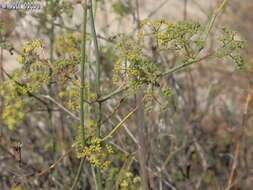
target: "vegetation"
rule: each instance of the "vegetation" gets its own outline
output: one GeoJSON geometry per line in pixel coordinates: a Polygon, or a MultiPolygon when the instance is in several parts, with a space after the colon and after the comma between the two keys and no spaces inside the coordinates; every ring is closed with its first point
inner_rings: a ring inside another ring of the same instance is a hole
{"type": "MultiPolygon", "coordinates": [[[[31,38],[25,37],[20,48],[12,39],[10,32],[15,29],[8,24],[11,18],[2,17],[0,30],[1,36],[0,111],[1,115],[0,158],[0,189],[24,190],[31,189],[86,189],[107,190],[192,189],[250,189],[249,177],[250,173],[251,155],[246,150],[252,141],[244,134],[250,117],[248,112],[253,93],[247,91],[245,101],[239,103],[240,108],[223,100],[221,96],[231,95],[226,90],[234,87],[224,85],[228,78],[222,79],[223,74],[215,79],[215,69],[233,68],[233,75],[247,75],[251,68],[245,64],[244,57],[245,42],[239,34],[228,27],[220,26],[218,22],[229,2],[228,0],[220,1],[203,24],[187,19],[185,8],[185,19],[175,22],[165,19],[140,19],[139,1],[121,1],[85,0],[81,1],[49,0],[42,9],[31,13],[24,10],[16,10],[15,14],[21,19],[28,15],[37,23],[36,27],[37,33],[31,38]],[[109,29],[97,29],[98,8],[107,6],[109,4],[120,24],[126,18],[133,17],[133,31],[109,35],[109,29]],[[17,57],[18,66],[9,72],[4,66],[5,58],[10,54],[17,57]],[[82,9],[81,25],[75,26],[71,23],[77,7],[82,9]],[[99,34],[102,30],[106,37],[99,34]],[[208,76],[213,72],[213,77],[208,76]]],[[[2,14],[8,15],[10,11],[6,10],[2,14]]]]}

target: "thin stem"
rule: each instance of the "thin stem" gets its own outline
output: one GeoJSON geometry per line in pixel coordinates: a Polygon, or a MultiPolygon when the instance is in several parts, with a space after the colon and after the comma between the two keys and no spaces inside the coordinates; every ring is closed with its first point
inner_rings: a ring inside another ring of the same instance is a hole
{"type": "Polygon", "coordinates": [[[75,190],[76,186],[78,183],[81,173],[84,163],[84,158],[82,158],[79,165],[78,170],[76,175],[72,186],[71,185],[71,190],[75,190]]]}
{"type": "MultiPolygon", "coordinates": [[[[92,0],[89,0],[89,14],[91,23],[91,31],[93,39],[95,49],[96,63],[96,93],[98,98],[100,98],[101,94],[101,85],[100,81],[101,75],[101,65],[100,56],[97,38],[95,26],[95,22],[93,12],[92,0]]],[[[100,137],[101,124],[102,118],[102,102],[98,102],[97,122],[97,136],[100,137]]],[[[99,168],[95,168],[95,176],[96,188],[97,190],[101,190],[103,189],[102,187],[101,172],[99,168]]]]}
{"type": "Polygon", "coordinates": [[[84,99],[85,75],[85,71],[86,53],[86,38],[87,20],[87,0],[85,0],[83,10],[84,8],[83,15],[83,24],[82,39],[81,56],[81,79],[80,96],[80,131],[82,145],[84,148],[85,144],[85,137],[84,120],[84,99]]]}
{"type": "MultiPolygon", "coordinates": [[[[87,0],[84,0],[83,11],[83,23],[82,36],[81,55],[81,76],[80,95],[80,134],[82,147],[86,146],[85,145],[85,136],[84,117],[84,96],[85,78],[85,71],[86,53],[86,38],[87,20],[87,8],[88,10],[87,4],[87,0]]],[[[84,158],[82,158],[80,162],[78,170],[73,184],[71,188],[71,190],[73,190],[77,187],[76,186],[78,183],[81,173],[84,163],[84,158]]]]}
{"type": "Polygon", "coordinates": [[[208,55],[203,58],[197,59],[197,57],[202,50],[204,46],[204,45],[207,41],[209,35],[214,25],[215,21],[217,17],[224,9],[228,1],[229,0],[223,0],[223,1],[219,7],[214,11],[214,13],[208,23],[206,28],[204,32],[203,45],[195,52],[194,59],[192,60],[177,66],[162,73],[161,76],[164,76],[168,74],[171,74],[180,70],[194,63],[196,63],[202,60],[207,57],[211,56],[212,55],[208,55]]]}
{"type": "Polygon", "coordinates": [[[0,81],[3,82],[4,80],[4,72],[3,69],[4,71],[3,67],[4,69],[3,62],[3,49],[4,48],[0,47],[0,81]]]}
{"type": "MultiPolygon", "coordinates": [[[[4,48],[0,47],[0,82],[3,83],[4,81],[4,76],[3,61],[3,49],[4,48]]],[[[4,103],[4,97],[0,97],[0,106],[1,104],[0,111],[0,116],[2,115],[4,103]]],[[[3,129],[1,125],[0,134],[0,138],[3,134],[3,129]]],[[[0,35],[0,39],[1,41],[1,37],[0,35]]]]}
{"type": "Polygon", "coordinates": [[[138,110],[139,106],[136,106],[133,110],[126,115],[114,128],[108,133],[110,134],[108,134],[101,140],[105,141],[110,138],[111,138],[114,133],[122,126],[127,119],[128,119],[138,110]]]}
{"type": "MultiPolygon", "coordinates": [[[[148,165],[148,147],[146,146],[148,139],[147,131],[147,127],[145,123],[145,117],[143,100],[144,98],[144,90],[141,88],[138,93],[136,93],[135,97],[136,97],[135,101],[140,102],[139,108],[140,107],[136,113],[136,114],[137,136],[139,144],[138,145],[138,157],[140,165],[140,173],[142,188],[145,190],[149,190],[150,184],[149,172],[146,168],[148,165]]],[[[137,29],[139,32],[140,28],[140,23],[139,4],[139,0],[136,0],[136,4],[137,24],[137,29]]]]}
{"type": "Polygon", "coordinates": [[[129,88],[125,86],[121,87],[120,87],[113,91],[107,95],[105,95],[105,96],[100,98],[100,99],[97,100],[98,102],[102,102],[107,101],[107,100],[112,98],[114,96],[126,90],[127,89],[129,88]]]}
{"type": "Polygon", "coordinates": [[[71,147],[67,152],[62,155],[52,164],[47,168],[43,170],[37,174],[35,175],[38,177],[40,177],[46,174],[47,173],[48,173],[60,163],[64,158],[70,154],[73,150],[71,147]]]}
{"type": "MultiPolygon", "coordinates": [[[[48,109],[48,103],[36,95],[29,91],[26,91],[27,95],[30,97],[32,97],[40,102],[48,109]]],[[[14,76],[11,76],[8,72],[4,70],[4,69],[3,67],[3,71],[5,75],[6,75],[8,79],[12,80],[15,84],[21,87],[26,87],[26,84],[21,83],[17,81],[12,77],[14,76]]]]}
{"type": "Polygon", "coordinates": [[[220,5],[214,12],[214,13],[210,19],[207,25],[203,34],[203,42],[204,42],[195,53],[194,58],[193,60],[186,63],[184,63],[166,71],[161,74],[161,76],[162,76],[173,73],[182,69],[183,68],[192,64],[200,61],[204,59],[201,59],[203,58],[197,59],[197,57],[202,50],[204,46],[207,41],[209,35],[214,26],[215,21],[217,17],[221,14],[225,7],[228,2],[228,0],[223,0],[223,1],[220,5]]]}
{"type": "Polygon", "coordinates": [[[80,121],[80,118],[73,113],[61,104],[58,102],[53,98],[47,95],[41,95],[41,97],[48,99],[51,103],[55,104],[55,105],[66,113],[70,116],[76,120],[80,121]]]}
{"type": "MultiPolygon", "coordinates": [[[[101,84],[100,80],[101,76],[101,65],[99,49],[98,44],[96,32],[95,25],[94,17],[93,12],[92,4],[92,0],[89,0],[89,14],[91,22],[91,31],[93,39],[95,51],[96,61],[96,93],[99,99],[101,95],[101,84]]],[[[99,102],[98,117],[98,136],[100,136],[101,118],[101,102],[99,102]]]]}
{"type": "MultiPolygon", "coordinates": [[[[208,23],[207,27],[205,28],[203,41],[205,42],[203,43],[206,43],[209,35],[214,26],[214,24],[216,20],[216,19],[223,11],[225,7],[228,2],[228,0],[223,0],[223,1],[220,5],[215,11],[214,9],[214,12],[208,23]]],[[[200,49],[198,53],[197,51],[198,54],[202,49],[200,49]]],[[[204,47],[204,44],[203,45],[204,47]]]]}
{"type": "MultiPolygon", "coordinates": [[[[51,16],[50,20],[51,26],[49,33],[49,39],[50,43],[49,48],[49,54],[50,64],[53,64],[53,60],[54,44],[54,1],[52,0],[50,0],[50,8],[49,6],[51,16]]],[[[50,105],[48,105],[48,125],[50,130],[52,130],[53,149],[53,152],[55,152],[56,148],[55,129],[54,131],[53,127],[53,123],[52,118],[53,120],[52,110],[52,106],[50,105]]],[[[49,96],[53,97],[52,96],[52,83],[51,79],[50,79],[48,84],[49,96]]],[[[50,67],[49,72],[49,78],[51,77],[52,73],[52,69],[50,67]]]]}
{"type": "Polygon", "coordinates": [[[220,14],[222,13],[225,7],[228,2],[228,0],[223,0],[223,1],[217,9],[215,10],[213,15],[212,16],[208,26],[206,30],[206,35],[208,35],[212,29],[214,25],[216,19],[219,15],[220,14]]]}
{"type": "Polygon", "coordinates": [[[92,0],[89,0],[89,12],[91,28],[91,31],[94,44],[96,60],[96,92],[97,92],[99,96],[100,94],[100,84],[101,86],[100,81],[101,71],[100,64],[101,66],[100,60],[100,56],[98,44],[96,32],[95,25],[94,17],[93,13],[92,4],[92,0]]]}
{"type": "Polygon", "coordinates": [[[237,189],[238,185],[238,174],[237,176],[238,167],[240,156],[241,155],[240,152],[242,148],[242,143],[244,139],[245,134],[245,130],[247,126],[248,117],[249,113],[248,114],[249,109],[249,105],[251,104],[253,97],[253,90],[251,90],[247,95],[245,101],[244,110],[242,118],[242,122],[241,126],[238,130],[238,136],[236,140],[235,148],[235,152],[233,158],[232,166],[228,181],[228,185],[226,189],[226,190],[237,189]]]}
{"type": "Polygon", "coordinates": [[[158,11],[165,6],[163,5],[167,5],[165,4],[170,0],[165,0],[159,4],[155,9],[148,14],[147,18],[150,18],[158,12],[160,12],[158,11]]]}
{"type": "Polygon", "coordinates": [[[175,66],[175,67],[168,70],[162,73],[161,76],[163,76],[171,74],[176,72],[194,63],[200,62],[199,61],[199,59],[195,59],[193,60],[185,63],[179,64],[181,65],[175,66]]]}

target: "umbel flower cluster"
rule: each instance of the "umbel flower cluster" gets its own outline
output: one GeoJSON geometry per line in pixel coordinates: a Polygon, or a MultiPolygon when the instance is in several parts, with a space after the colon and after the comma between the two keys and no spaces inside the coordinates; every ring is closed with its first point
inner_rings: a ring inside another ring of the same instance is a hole
{"type": "MultiPolygon", "coordinates": [[[[186,21],[179,22],[174,24],[165,20],[143,20],[140,29],[136,34],[130,36],[126,35],[121,36],[117,39],[116,50],[116,54],[117,58],[114,65],[112,82],[119,86],[125,83],[129,90],[137,90],[138,88],[145,87],[145,94],[146,105],[148,108],[152,107],[155,89],[164,94],[166,107],[170,102],[173,94],[168,86],[164,86],[160,79],[166,72],[167,66],[162,59],[162,55],[169,55],[174,54],[179,56],[178,61],[186,64],[194,60],[198,60],[198,51],[204,48],[205,43],[202,38],[204,31],[204,26],[197,23],[186,21]]],[[[80,106],[78,101],[80,82],[74,77],[78,70],[78,64],[80,61],[80,46],[79,48],[80,37],[71,33],[65,33],[56,38],[55,47],[57,55],[57,59],[51,64],[46,58],[41,58],[43,54],[43,43],[39,39],[28,42],[20,50],[20,54],[16,60],[23,66],[12,73],[12,79],[6,81],[0,85],[0,91],[1,95],[6,97],[2,118],[9,128],[14,128],[15,124],[22,120],[25,115],[24,111],[20,112],[19,109],[23,109],[28,93],[40,93],[47,90],[47,83],[54,78],[54,82],[62,84],[62,90],[58,91],[58,96],[62,99],[63,105],[72,111],[78,111],[80,106]],[[53,73],[49,75],[50,68],[53,73]],[[11,116],[16,115],[15,120],[11,116]],[[13,92],[8,89],[14,88],[13,92]]],[[[223,27],[221,30],[221,36],[217,37],[217,41],[221,45],[212,52],[209,52],[208,57],[213,58],[219,58],[228,57],[233,60],[237,68],[243,68],[244,62],[240,51],[246,45],[235,32],[223,27]]],[[[96,97],[96,94],[91,95],[96,97]]]]}
{"type": "Polygon", "coordinates": [[[100,138],[93,136],[95,137],[91,137],[86,140],[86,144],[83,149],[79,141],[77,139],[75,146],[77,150],[77,156],[80,158],[84,158],[91,163],[92,166],[102,169],[106,169],[109,167],[110,163],[110,162],[107,158],[114,152],[112,146],[108,144],[105,144],[100,138]]]}
{"type": "MultiPolygon", "coordinates": [[[[112,81],[115,85],[120,86],[125,85],[127,90],[134,91],[144,88],[144,99],[147,110],[152,109],[152,104],[157,101],[155,98],[157,94],[162,94],[164,100],[160,107],[163,109],[173,102],[173,92],[170,87],[166,85],[162,82],[162,78],[191,64],[196,63],[203,59],[200,54],[206,43],[203,39],[205,27],[197,23],[186,21],[179,22],[174,24],[165,20],[144,20],[141,24],[139,31],[132,35],[122,35],[118,38],[115,46],[116,52],[116,60],[113,66],[113,76],[112,81]],[[173,55],[177,55],[175,65],[169,67],[163,57],[173,55]]],[[[78,65],[80,62],[80,37],[70,33],[65,33],[56,38],[55,45],[56,58],[53,62],[41,56],[44,48],[41,40],[34,40],[26,43],[24,47],[20,49],[20,54],[16,60],[23,66],[13,72],[11,78],[0,85],[0,95],[5,97],[3,111],[1,117],[9,129],[15,129],[15,125],[23,120],[26,114],[26,108],[31,106],[32,102],[31,93],[35,94],[48,94],[48,83],[58,84],[59,88],[54,92],[54,96],[58,98],[59,102],[70,111],[77,113],[80,108],[80,79],[76,77],[79,71],[78,65]]],[[[236,33],[224,28],[221,35],[217,39],[220,45],[214,50],[208,53],[206,57],[211,58],[219,58],[228,57],[233,60],[237,68],[242,68],[244,64],[240,51],[245,46],[244,41],[240,39],[236,33]]],[[[110,163],[106,158],[113,153],[112,148],[100,139],[88,134],[90,137],[83,148],[76,140],[78,157],[85,158],[94,166],[103,169],[107,168],[110,163]]],[[[92,102],[97,100],[97,95],[92,91],[86,96],[92,102]]],[[[87,86],[83,89],[91,88],[87,86]]]]}
{"type": "Polygon", "coordinates": [[[173,92],[171,91],[169,86],[163,85],[162,78],[167,75],[171,74],[181,69],[194,63],[197,63],[205,59],[224,58],[230,58],[235,64],[236,68],[242,69],[245,64],[240,51],[245,47],[245,43],[237,33],[226,28],[222,28],[215,40],[219,46],[209,52],[205,47],[209,38],[207,38],[206,26],[189,21],[182,21],[174,23],[161,19],[162,20],[146,20],[142,21],[139,31],[132,35],[123,35],[118,38],[117,49],[117,59],[114,65],[113,76],[113,83],[119,86],[123,84],[129,87],[128,89],[135,91],[140,88],[144,89],[146,105],[149,109],[154,101],[155,92],[159,91],[159,93],[164,95],[165,99],[164,102],[165,107],[173,101],[173,92]],[[165,60],[170,59],[174,56],[175,65],[169,66],[165,60]]]}
{"type": "MultiPolygon", "coordinates": [[[[204,47],[205,41],[203,41],[204,26],[197,23],[186,21],[182,21],[175,24],[164,20],[144,20],[141,24],[140,30],[136,35],[130,36],[120,36],[118,42],[118,58],[114,66],[114,75],[113,79],[114,83],[118,83],[127,82],[132,88],[137,88],[143,85],[150,85],[157,87],[161,76],[166,69],[158,56],[165,53],[170,54],[174,53],[180,57],[182,62],[189,62],[197,58],[200,52],[204,47]],[[153,57],[149,55],[153,53],[153,57]],[[151,49],[149,48],[152,43],[151,49]],[[158,59],[154,59],[155,56],[158,59]]],[[[220,42],[221,46],[209,55],[209,57],[218,57],[220,58],[228,56],[233,59],[236,65],[241,68],[244,64],[244,62],[240,54],[240,51],[245,45],[244,41],[240,40],[237,34],[225,28],[222,29],[223,35],[217,38],[220,42]]]]}
{"type": "Polygon", "coordinates": [[[3,104],[3,108],[1,117],[4,122],[8,127],[10,129],[14,129],[16,124],[20,122],[24,119],[25,114],[23,110],[24,110],[25,104],[25,99],[22,95],[26,94],[26,92],[25,88],[17,87],[14,81],[9,80],[7,81],[6,81],[0,85],[0,95],[1,97],[5,97],[5,100],[3,104]]]}

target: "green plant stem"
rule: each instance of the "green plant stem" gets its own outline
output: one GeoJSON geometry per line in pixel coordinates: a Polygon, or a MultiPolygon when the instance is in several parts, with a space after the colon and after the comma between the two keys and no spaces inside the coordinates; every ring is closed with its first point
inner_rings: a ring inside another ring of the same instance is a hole
{"type": "MultiPolygon", "coordinates": [[[[101,85],[100,81],[101,75],[101,65],[99,49],[98,44],[96,32],[95,25],[94,17],[93,12],[92,4],[92,0],[89,0],[89,12],[91,28],[91,31],[93,39],[95,51],[96,61],[96,93],[98,98],[100,98],[101,94],[101,85]]],[[[98,117],[98,136],[100,136],[101,114],[101,102],[99,102],[98,117]]]]}
{"type": "MultiPolygon", "coordinates": [[[[217,18],[223,11],[225,7],[228,2],[228,0],[223,0],[223,1],[214,12],[210,19],[209,20],[207,25],[204,31],[203,36],[203,42],[202,46],[199,47],[195,53],[193,57],[194,57],[193,60],[187,62],[177,66],[162,73],[160,76],[164,76],[170,74],[171,74],[180,70],[190,65],[198,62],[204,59],[202,58],[197,59],[198,56],[202,50],[206,43],[210,33],[212,30],[214,26],[214,24],[217,18]]],[[[209,54],[208,56],[210,56],[209,54]]],[[[207,57],[206,55],[205,57],[207,57]]]]}
{"type": "Polygon", "coordinates": [[[188,66],[195,63],[200,62],[200,59],[194,59],[194,60],[186,62],[187,63],[183,63],[179,65],[174,67],[174,68],[169,69],[161,74],[160,76],[162,77],[176,72],[179,71],[188,66]]]}
{"type": "Polygon", "coordinates": [[[98,102],[102,102],[107,101],[107,100],[112,98],[114,96],[126,90],[127,89],[129,88],[126,86],[122,86],[124,87],[120,87],[108,94],[104,96],[97,100],[98,102]]]}
{"type": "Polygon", "coordinates": [[[206,28],[204,33],[205,35],[205,40],[206,42],[207,38],[211,31],[214,25],[216,19],[223,11],[228,2],[228,0],[223,0],[223,1],[220,5],[214,12],[214,13],[211,18],[206,28]]]}
{"type": "MultiPolygon", "coordinates": [[[[95,22],[93,12],[92,0],[89,0],[89,13],[90,19],[91,31],[93,39],[95,49],[96,63],[96,93],[98,98],[100,98],[101,94],[101,85],[100,81],[101,73],[101,64],[99,50],[96,32],[95,26],[95,22]]],[[[100,137],[101,124],[102,118],[102,102],[98,102],[97,121],[97,136],[100,137]]],[[[101,177],[101,172],[99,168],[95,168],[95,175],[96,189],[98,190],[103,190],[101,177]]]]}
{"type": "Polygon", "coordinates": [[[4,48],[0,47],[0,81],[3,82],[4,80],[4,71],[3,66],[4,68],[3,63],[3,49],[4,48]]]}
{"type": "Polygon", "coordinates": [[[84,99],[85,81],[85,71],[86,53],[86,39],[87,21],[87,0],[85,0],[83,10],[84,8],[83,15],[83,26],[82,37],[81,54],[81,79],[80,96],[80,131],[82,145],[84,148],[85,144],[85,136],[84,119],[84,99]]]}
{"type": "Polygon", "coordinates": [[[71,187],[71,190],[75,190],[76,186],[78,183],[82,170],[84,163],[84,158],[82,158],[79,165],[78,170],[73,183],[71,187]]]}
{"type": "MultiPolygon", "coordinates": [[[[0,47],[0,82],[2,83],[4,82],[4,78],[3,63],[3,49],[4,48],[0,47]]],[[[3,111],[4,101],[4,97],[0,97],[0,101],[1,105],[0,110],[0,116],[2,115],[3,111]]],[[[1,125],[0,130],[0,137],[2,137],[3,133],[3,128],[1,125]]],[[[0,42],[1,40],[1,33],[0,35],[0,42]]]]}
{"type": "Polygon", "coordinates": [[[219,5],[217,9],[214,10],[214,12],[209,20],[207,25],[204,31],[203,40],[204,44],[203,42],[202,47],[200,47],[196,53],[195,57],[197,57],[197,56],[201,51],[205,45],[205,43],[206,43],[210,33],[212,30],[214,26],[214,24],[217,18],[223,11],[225,7],[228,2],[228,0],[223,0],[223,2],[219,5]]]}
{"type": "MultiPolygon", "coordinates": [[[[54,46],[54,11],[54,4],[55,4],[53,0],[50,0],[50,4],[49,6],[51,18],[50,22],[51,26],[49,33],[49,39],[50,43],[49,48],[49,54],[50,64],[53,64],[54,56],[53,58],[54,46]]],[[[52,107],[49,103],[48,108],[48,125],[50,130],[52,130],[53,149],[53,152],[55,152],[56,148],[56,136],[55,130],[53,127],[53,118],[52,111],[52,107]]],[[[52,97],[52,80],[50,79],[48,84],[49,96],[52,97]]],[[[52,70],[50,67],[49,72],[49,78],[51,78],[52,74],[52,70]]]]}
{"type": "MultiPolygon", "coordinates": [[[[137,152],[138,156],[138,159],[140,166],[139,170],[141,179],[141,183],[143,190],[149,190],[150,188],[151,179],[149,177],[149,171],[147,170],[148,164],[148,157],[149,151],[147,145],[146,147],[148,140],[147,127],[145,121],[145,116],[144,105],[142,100],[144,99],[144,90],[145,89],[141,88],[136,92],[135,97],[135,103],[138,108],[137,103],[140,102],[139,108],[135,115],[136,117],[137,134],[138,144],[138,148],[137,152]]],[[[139,0],[135,0],[136,4],[137,26],[137,30],[140,31],[140,23],[139,4],[139,0]]]]}
{"type": "Polygon", "coordinates": [[[138,110],[139,106],[136,106],[133,110],[126,115],[114,128],[110,131],[108,135],[107,135],[101,140],[105,141],[110,138],[111,138],[114,133],[122,126],[125,121],[129,118],[138,110]]]}
{"type": "MultiPolygon", "coordinates": [[[[86,39],[87,21],[87,8],[88,10],[87,4],[87,0],[84,0],[83,11],[83,23],[82,36],[81,55],[81,74],[80,72],[81,77],[80,94],[80,134],[82,147],[86,146],[85,145],[85,136],[84,117],[84,103],[85,77],[85,71],[86,53],[86,39]]],[[[78,183],[81,173],[84,163],[84,159],[81,159],[77,173],[73,184],[71,188],[71,190],[74,190],[76,186],[78,183]]]]}
{"type": "MultiPolygon", "coordinates": [[[[228,2],[228,0],[224,0],[220,5],[214,12],[214,13],[210,19],[204,32],[204,41],[206,42],[209,35],[214,25],[216,19],[219,14],[223,11],[225,7],[228,2]]],[[[192,64],[199,62],[205,58],[199,58],[199,59],[196,58],[186,63],[183,63],[175,67],[163,72],[160,76],[164,76],[178,71],[192,64]]],[[[98,102],[103,102],[120,93],[129,88],[126,87],[124,88],[119,88],[105,96],[98,99],[98,102]]],[[[201,47],[195,54],[195,58],[199,54],[202,49],[201,47]]],[[[210,56],[209,54],[208,57],[210,56]]],[[[204,57],[206,58],[207,56],[204,57]]],[[[95,45],[96,47],[96,44],[95,45]]]]}

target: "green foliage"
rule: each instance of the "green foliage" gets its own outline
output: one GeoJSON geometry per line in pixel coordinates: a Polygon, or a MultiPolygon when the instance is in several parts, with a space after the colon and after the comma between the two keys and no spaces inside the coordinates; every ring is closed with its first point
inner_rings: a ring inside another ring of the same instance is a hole
{"type": "Polygon", "coordinates": [[[120,182],[119,189],[122,190],[140,190],[142,189],[141,184],[141,180],[139,176],[136,176],[132,173],[128,171],[123,170],[122,173],[122,178],[120,182]]]}
{"type": "Polygon", "coordinates": [[[14,186],[9,190],[24,190],[24,188],[20,185],[16,185],[18,186],[14,186]]]}
{"type": "MultiPolygon", "coordinates": [[[[81,55],[81,39],[83,35],[78,30],[64,27],[64,23],[58,22],[59,32],[57,36],[50,30],[54,24],[53,20],[60,21],[66,16],[71,19],[73,15],[73,3],[69,1],[52,1],[54,6],[51,7],[49,2],[35,17],[39,23],[38,31],[51,38],[51,58],[45,53],[46,41],[38,39],[28,41],[18,52],[17,62],[22,66],[11,73],[6,80],[0,84],[0,95],[3,99],[1,106],[1,120],[9,129],[14,131],[27,116],[41,120],[49,117],[45,113],[35,114],[37,108],[51,113],[56,110],[51,119],[60,120],[61,131],[58,129],[58,125],[53,123],[47,134],[57,137],[63,135],[56,142],[67,146],[73,140],[76,154],[79,159],[84,159],[96,169],[101,169],[105,182],[106,189],[132,190],[142,190],[139,168],[141,167],[134,152],[142,145],[135,139],[136,131],[135,122],[131,118],[139,108],[139,104],[136,100],[136,95],[141,92],[146,115],[150,114],[153,118],[152,111],[156,112],[158,124],[154,122],[155,127],[150,129],[150,133],[159,134],[154,138],[150,140],[150,149],[167,149],[168,139],[172,145],[168,146],[169,154],[157,151],[157,155],[149,155],[158,163],[159,167],[164,164],[165,156],[169,158],[164,166],[164,173],[154,172],[154,181],[166,172],[166,164],[170,170],[168,175],[174,183],[179,183],[192,180],[186,177],[185,168],[181,169],[176,159],[180,157],[186,157],[187,161],[196,167],[192,171],[198,173],[201,159],[191,141],[187,147],[183,144],[186,138],[192,139],[191,132],[188,128],[185,134],[182,126],[194,123],[202,124],[199,120],[198,110],[194,107],[198,100],[194,99],[190,102],[191,95],[179,91],[173,81],[175,73],[201,61],[216,58],[229,58],[233,60],[237,68],[243,68],[244,60],[241,51],[245,46],[245,42],[240,38],[238,34],[226,28],[222,29],[222,33],[216,36],[215,42],[220,43],[212,52],[208,51],[205,39],[207,26],[190,21],[181,21],[173,23],[163,19],[154,20],[148,19],[142,21],[139,30],[133,33],[120,35],[109,45],[105,43],[101,45],[100,49],[96,49],[96,56],[93,55],[93,46],[96,42],[89,37],[85,38],[88,51],[81,55]],[[126,120],[130,120],[129,125],[135,127],[125,129],[127,134],[115,135],[126,120]],[[135,163],[126,167],[122,164],[127,158],[121,152],[127,153],[135,163]],[[80,124],[85,127],[85,135],[81,135],[79,116],[85,121],[80,124]],[[100,61],[102,69],[101,78],[98,78],[98,70],[96,66],[100,61]],[[80,72],[80,63],[84,63],[84,72],[80,72]],[[185,107],[181,111],[179,103],[183,102],[185,107]],[[157,127],[164,119],[165,124],[161,127],[157,127]],[[191,137],[176,138],[187,134],[191,137]],[[106,92],[116,87],[116,91],[106,92]],[[122,120],[121,115],[127,115],[122,120]],[[55,12],[49,8],[54,7],[55,12]],[[80,111],[82,104],[84,109],[80,111]],[[58,133],[53,134],[55,129],[58,133]],[[175,147],[182,144],[180,148],[175,147]],[[188,118],[189,123],[185,123],[188,118]],[[136,144],[131,144],[133,140],[136,144]],[[111,105],[113,110],[109,109],[111,105]],[[84,99],[80,98],[84,95],[84,99]]],[[[124,17],[132,13],[133,9],[130,4],[117,1],[112,4],[113,11],[120,17],[124,17]]],[[[213,103],[220,92],[218,88],[212,87],[208,96],[208,104],[213,103]]],[[[54,145],[54,139],[49,138],[42,146],[47,153],[54,145]]],[[[203,172],[203,182],[207,184],[211,183],[213,176],[207,172],[203,172]]],[[[225,147],[232,144],[232,139],[229,135],[223,139],[225,147]]],[[[1,47],[8,50],[13,45],[7,41],[1,43],[1,47]]],[[[194,91],[194,86],[182,85],[182,91],[194,91]]],[[[71,156],[71,163],[70,172],[77,170],[71,156]]],[[[149,170],[159,170],[151,164],[149,170]]],[[[0,32],[4,30],[4,26],[0,24],[0,32]]],[[[222,162],[219,162],[217,168],[222,166],[222,162]]]]}
{"type": "Polygon", "coordinates": [[[55,43],[55,50],[59,57],[70,58],[78,58],[80,55],[80,40],[81,40],[79,35],[75,35],[74,33],[68,33],[70,32],[57,36],[55,43]]]}
{"type": "Polygon", "coordinates": [[[0,23],[0,34],[2,34],[4,30],[4,25],[1,21],[0,23]]]}
{"type": "Polygon", "coordinates": [[[25,102],[26,96],[25,98],[26,93],[26,89],[21,87],[17,86],[14,81],[10,80],[3,82],[0,86],[0,96],[4,98],[4,102],[3,109],[1,117],[4,122],[7,126],[11,130],[15,129],[15,125],[22,121],[23,121],[25,114],[24,108],[25,108],[25,102]]]}
{"type": "Polygon", "coordinates": [[[142,189],[141,184],[141,178],[137,175],[127,169],[123,168],[120,170],[119,168],[115,167],[111,167],[109,171],[107,180],[106,181],[106,185],[105,189],[108,190],[115,188],[121,190],[140,190],[142,189]]]}
{"type": "Polygon", "coordinates": [[[79,96],[79,87],[76,85],[70,85],[66,88],[68,89],[62,89],[64,90],[59,92],[59,96],[62,100],[63,101],[65,106],[71,111],[77,112],[80,108],[80,106],[79,101],[77,97],[79,96]]]}
{"type": "Polygon", "coordinates": [[[241,38],[236,32],[232,31],[227,28],[224,28],[222,29],[223,35],[220,39],[221,46],[216,52],[216,56],[220,58],[223,57],[227,56],[231,58],[234,62],[237,68],[240,69],[244,67],[245,63],[245,62],[241,54],[241,49],[245,48],[245,41],[244,41],[239,38],[241,38]]]}
{"type": "MultiPolygon", "coordinates": [[[[198,55],[203,48],[204,43],[202,37],[204,34],[204,26],[198,23],[187,21],[181,21],[177,23],[171,23],[165,20],[144,20],[141,24],[141,28],[139,32],[133,36],[124,35],[118,38],[117,49],[118,50],[117,59],[114,65],[113,76],[113,83],[119,86],[123,84],[127,85],[133,92],[144,87],[146,96],[145,94],[147,109],[152,108],[154,98],[154,90],[163,91],[160,89],[167,88],[161,85],[161,77],[166,69],[160,62],[159,58],[155,60],[150,55],[153,51],[153,54],[170,54],[174,53],[179,56],[178,58],[185,66],[189,65],[198,60],[198,55]],[[150,41],[154,44],[152,49],[150,49],[150,41]]],[[[244,42],[240,40],[235,39],[235,33],[227,30],[223,29],[224,34],[220,37],[216,37],[223,43],[222,47],[217,48],[214,52],[210,52],[206,57],[216,57],[220,58],[225,57],[230,57],[235,61],[237,68],[242,68],[244,64],[243,59],[241,55],[241,51],[244,47],[244,42]]],[[[162,107],[166,108],[170,104],[171,106],[174,98],[167,99],[166,103],[162,104],[162,107]]],[[[172,94],[167,91],[165,95],[172,94]]]]}
{"type": "MultiPolygon", "coordinates": [[[[146,111],[151,110],[153,104],[156,103],[154,89],[158,90],[166,96],[165,101],[161,104],[161,108],[168,108],[173,101],[170,88],[161,85],[161,79],[160,77],[165,69],[161,64],[152,59],[149,55],[151,51],[148,46],[148,41],[153,40],[157,53],[168,53],[177,52],[178,55],[181,55],[181,60],[186,63],[190,61],[194,56],[197,49],[203,44],[200,39],[203,32],[203,26],[197,23],[187,21],[179,22],[175,24],[162,20],[144,20],[141,25],[141,31],[132,37],[124,35],[118,38],[116,48],[115,46],[117,58],[114,65],[112,82],[119,86],[122,84],[129,86],[131,91],[135,91],[141,88],[145,87],[145,97],[146,111]]],[[[67,108],[72,111],[78,111],[80,106],[78,101],[79,91],[79,82],[73,77],[77,70],[80,59],[79,50],[80,36],[70,33],[66,33],[58,36],[55,42],[55,48],[58,58],[52,66],[40,55],[43,54],[43,43],[39,40],[35,40],[28,42],[20,51],[17,61],[23,66],[21,72],[25,71],[26,74],[16,80],[26,85],[21,87],[13,82],[15,89],[19,89],[20,93],[31,92],[38,93],[46,90],[46,85],[50,80],[48,73],[50,68],[53,69],[53,73],[52,78],[64,85],[58,94],[67,108]]],[[[236,33],[224,28],[222,37],[218,37],[222,46],[215,50],[215,56],[219,58],[228,56],[234,60],[238,68],[243,67],[244,61],[240,52],[245,45],[244,41],[240,40],[236,33]]],[[[4,117],[10,128],[13,128],[15,122],[9,117],[11,107],[10,105],[5,112],[4,117]]],[[[96,101],[96,95],[90,91],[89,98],[92,101],[96,101]]],[[[24,113],[18,117],[20,121],[24,117],[24,113]]],[[[14,106],[12,110],[16,109],[15,104],[11,104],[14,106]]],[[[1,84],[2,88],[7,84],[1,84]]],[[[14,99],[16,96],[9,96],[14,99]]],[[[109,62],[116,59],[110,59],[109,62]]]]}

